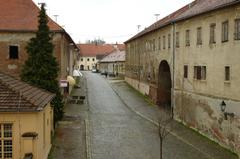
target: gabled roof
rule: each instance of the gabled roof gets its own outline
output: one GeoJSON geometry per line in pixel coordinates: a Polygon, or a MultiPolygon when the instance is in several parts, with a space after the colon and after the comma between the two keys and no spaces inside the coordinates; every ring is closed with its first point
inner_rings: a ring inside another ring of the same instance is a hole
{"type": "Polygon", "coordinates": [[[44,90],[30,85],[6,74],[0,73],[0,112],[30,112],[41,111],[55,96],[55,95],[44,90]]]}
{"type": "Polygon", "coordinates": [[[232,5],[239,3],[240,3],[240,0],[195,0],[169,15],[153,24],[137,34],[125,42],[126,43],[131,41],[135,39],[145,35],[156,30],[166,26],[172,23],[182,20],[188,19],[195,16],[209,12],[214,10],[219,9],[232,5]]]}
{"type": "Polygon", "coordinates": [[[80,50],[80,55],[83,56],[90,56],[105,55],[112,53],[114,50],[115,52],[115,49],[113,45],[109,44],[95,45],[97,44],[78,44],[78,46],[80,50]]]}
{"type": "Polygon", "coordinates": [[[100,63],[103,62],[124,62],[125,60],[125,51],[116,51],[112,53],[103,58],[100,62],[100,63]]]}
{"type": "MultiPolygon", "coordinates": [[[[32,0],[0,0],[0,31],[36,31],[38,26],[38,19],[39,9],[32,0]]],[[[63,31],[65,30],[61,27],[50,18],[47,19],[49,19],[49,23],[48,24],[51,31],[63,31]]]]}

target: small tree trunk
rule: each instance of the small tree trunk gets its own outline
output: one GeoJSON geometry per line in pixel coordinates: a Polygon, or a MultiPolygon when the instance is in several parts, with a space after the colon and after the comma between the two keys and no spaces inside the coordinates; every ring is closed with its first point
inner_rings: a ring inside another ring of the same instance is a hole
{"type": "Polygon", "coordinates": [[[162,138],[160,136],[160,159],[162,159],[162,138]]]}

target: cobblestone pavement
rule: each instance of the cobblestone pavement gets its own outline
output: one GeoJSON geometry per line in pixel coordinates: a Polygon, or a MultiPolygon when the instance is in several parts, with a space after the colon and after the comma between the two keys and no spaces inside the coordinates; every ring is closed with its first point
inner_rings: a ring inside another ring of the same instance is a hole
{"type": "MultiPolygon", "coordinates": [[[[88,94],[90,110],[89,114],[90,134],[90,141],[89,152],[91,152],[91,158],[96,159],[159,159],[159,145],[158,128],[152,123],[145,119],[144,119],[131,110],[126,104],[130,102],[124,101],[116,94],[107,80],[98,74],[94,74],[89,72],[90,73],[85,73],[87,80],[88,94]]],[[[223,159],[218,156],[207,155],[206,151],[202,151],[175,135],[169,134],[165,140],[163,145],[163,155],[164,159],[223,159]]],[[[225,159],[231,159],[232,155],[228,155],[229,158],[222,158],[225,159]]],[[[128,96],[127,91],[124,96],[128,96]]],[[[137,100],[139,97],[136,96],[137,100]]],[[[130,97],[135,98],[135,96],[130,97]]]]}
{"type": "MultiPolygon", "coordinates": [[[[53,142],[52,152],[51,153],[49,157],[49,159],[86,159],[86,146],[85,148],[86,143],[85,122],[84,122],[87,117],[88,111],[88,104],[86,100],[85,100],[83,104],[74,104],[70,102],[67,103],[65,107],[65,111],[64,120],[60,121],[58,126],[55,131],[55,138],[53,142]]],[[[85,83],[85,79],[81,79],[81,87],[77,89],[73,89],[72,96],[85,96],[86,94],[85,83]]]]}
{"type": "MultiPolygon", "coordinates": [[[[217,144],[204,137],[192,130],[184,126],[176,121],[171,122],[171,134],[179,140],[189,145],[196,150],[205,155],[202,156],[208,156],[208,158],[215,159],[238,159],[238,157],[232,153],[221,147],[217,144]]],[[[162,116],[162,110],[157,106],[153,105],[150,103],[140,94],[125,82],[122,80],[123,81],[111,80],[112,79],[108,80],[115,92],[129,108],[131,110],[140,116],[153,123],[154,125],[158,125],[158,119],[161,114],[162,116]]],[[[192,158],[194,158],[193,155],[192,158]]]]}

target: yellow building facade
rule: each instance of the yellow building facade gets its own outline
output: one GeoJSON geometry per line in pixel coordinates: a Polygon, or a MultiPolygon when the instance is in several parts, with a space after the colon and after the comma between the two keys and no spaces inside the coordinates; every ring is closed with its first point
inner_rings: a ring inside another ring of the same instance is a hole
{"type": "Polygon", "coordinates": [[[0,73],[0,159],[27,159],[28,157],[36,159],[47,159],[51,148],[51,138],[53,134],[53,109],[50,104],[51,100],[55,97],[55,95],[38,88],[32,86],[28,84],[18,80],[6,74],[0,73]]]}
{"type": "Polygon", "coordinates": [[[0,139],[2,143],[0,147],[0,159],[15,159],[19,158],[23,159],[28,154],[32,154],[33,158],[38,159],[47,159],[51,148],[51,139],[53,128],[53,112],[49,103],[42,112],[31,112],[25,113],[21,112],[17,113],[18,112],[10,113],[0,113],[0,129],[1,134],[0,139]]]}
{"type": "Polygon", "coordinates": [[[240,59],[239,51],[240,49],[240,3],[235,1],[215,1],[210,3],[208,0],[198,0],[189,4],[177,11],[162,19],[138,34],[126,42],[127,47],[126,62],[126,81],[144,94],[150,96],[155,103],[170,110],[174,118],[205,135],[213,140],[239,154],[240,154],[240,106],[240,91],[238,84],[240,81],[239,75],[240,65],[238,59],[240,59]]]}

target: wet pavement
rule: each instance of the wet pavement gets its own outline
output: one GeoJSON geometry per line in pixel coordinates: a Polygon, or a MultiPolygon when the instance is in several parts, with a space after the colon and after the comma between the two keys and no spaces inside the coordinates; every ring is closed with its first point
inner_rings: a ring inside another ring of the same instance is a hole
{"type": "MultiPolygon", "coordinates": [[[[72,98],[69,98],[68,102],[65,107],[65,114],[63,120],[59,122],[59,123],[55,131],[55,135],[53,143],[52,150],[50,154],[49,159],[86,159],[86,144],[85,119],[87,119],[88,111],[88,105],[87,100],[84,100],[82,104],[78,104],[74,103],[70,100],[72,98]]],[[[80,82],[81,83],[80,88],[74,89],[71,95],[74,96],[85,96],[86,94],[85,82],[86,82],[84,78],[82,78],[80,82]]]]}
{"type": "MultiPolygon", "coordinates": [[[[90,109],[89,115],[90,131],[91,142],[90,140],[91,158],[96,159],[158,159],[160,150],[159,142],[158,129],[156,125],[137,114],[138,112],[133,111],[133,108],[139,108],[137,110],[144,114],[154,113],[158,115],[154,110],[156,108],[150,107],[151,111],[147,109],[140,108],[148,104],[142,97],[132,90],[124,91],[124,89],[115,89],[119,88],[118,84],[123,82],[107,80],[98,74],[86,73],[88,92],[88,97],[90,109]]],[[[204,150],[210,148],[205,146],[212,143],[191,131],[186,131],[185,127],[177,128],[182,125],[174,125],[174,132],[168,135],[164,141],[163,152],[163,158],[168,159],[230,159],[235,157],[215,144],[212,144],[215,146],[210,146],[211,154],[204,150]],[[193,145],[194,142],[190,142],[181,137],[181,133],[186,133],[193,136],[188,136],[188,138],[192,138],[198,142],[203,143],[203,149],[193,145]],[[218,153],[222,151],[224,153],[218,153]]],[[[128,89],[132,89],[129,86],[128,89]]]]}
{"type": "MultiPolygon", "coordinates": [[[[107,78],[98,74],[89,72],[84,72],[84,77],[81,81],[81,88],[73,90],[72,96],[87,96],[83,104],[67,104],[65,108],[65,117],[56,130],[56,135],[51,156],[48,158],[57,159],[144,159],[159,159],[160,147],[158,132],[157,121],[160,115],[163,115],[158,107],[152,105],[145,100],[142,96],[123,81],[107,78]]],[[[163,145],[163,159],[236,159],[238,158],[224,149],[180,124],[173,121],[171,128],[171,133],[165,139],[163,145]]]]}

